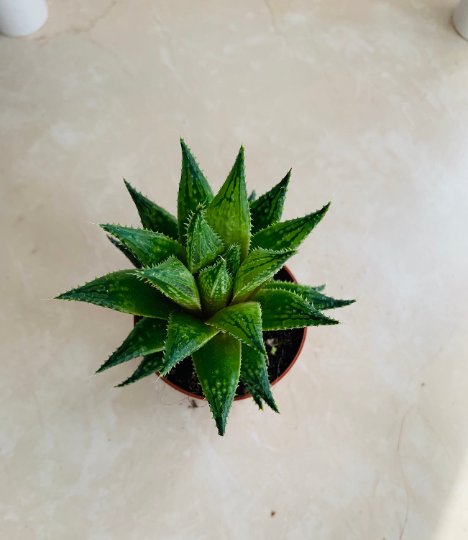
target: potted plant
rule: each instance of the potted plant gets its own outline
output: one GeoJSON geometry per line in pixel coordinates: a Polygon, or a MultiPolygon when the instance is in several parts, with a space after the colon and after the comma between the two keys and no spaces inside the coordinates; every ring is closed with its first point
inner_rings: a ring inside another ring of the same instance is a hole
{"type": "MultiPolygon", "coordinates": [[[[99,369],[97,373],[137,357],[144,356],[134,374],[118,386],[124,386],[157,372],[169,381],[180,365],[189,365],[187,379],[198,378],[199,392],[192,392],[181,382],[173,385],[195,397],[202,392],[209,403],[219,434],[224,436],[227,417],[240,382],[244,388],[238,397],[248,392],[261,409],[264,402],[278,412],[271,390],[267,362],[267,345],[271,362],[278,351],[268,332],[295,332],[308,326],[335,325],[337,321],[324,315],[321,311],[350,304],[354,300],[336,300],[321,293],[323,288],[297,284],[284,265],[327,212],[329,205],[304,217],[280,223],[290,172],[268,192],[257,199],[254,193],[248,198],[245,181],[244,150],[242,146],[232,169],[216,197],[187,145],[181,139],[182,167],[178,197],[177,218],[142,195],[125,182],[139,213],[143,228],[134,228],[111,224],[101,225],[111,241],[134,265],[135,269],[114,272],[58,296],[62,300],[84,301],[139,317],[133,329],[121,345],[99,369]]],[[[290,366],[298,354],[292,354],[278,374],[269,373],[274,383],[290,366]]]]}

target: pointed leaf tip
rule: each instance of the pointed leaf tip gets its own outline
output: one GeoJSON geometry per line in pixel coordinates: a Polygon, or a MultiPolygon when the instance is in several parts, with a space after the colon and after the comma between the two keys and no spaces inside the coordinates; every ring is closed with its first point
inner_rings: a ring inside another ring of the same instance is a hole
{"type": "Polygon", "coordinates": [[[297,294],[288,290],[263,288],[253,296],[252,300],[261,304],[262,308],[262,317],[263,331],[299,328],[308,326],[331,325],[339,324],[339,322],[324,315],[303,298],[297,294]]]}
{"type": "Polygon", "coordinates": [[[138,279],[134,270],[123,270],[108,274],[85,284],[84,286],[73,289],[56,297],[56,299],[66,300],[81,301],[112,309],[126,313],[163,319],[168,319],[171,312],[178,309],[176,305],[171,302],[152,286],[138,279]]]}
{"type": "Polygon", "coordinates": [[[208,182],[189,149],[181,138],[182,160],[181,179],[180,179],[178,195],[178,221],[179,241],[185,243],[186,233],[186,224],[190,214],[196,210],[199,204],[209,204],[213,199],[213,192],[208,182]]]}
{"type": "Polygon", "coordinates": [[[118,239],[144,267],[152,266],[161,262],[171,255],[175,255],[184,261],[186,257],[186,249],[173,239],[161,233],[143,229],[137,229],[130,227],[124,227],[119,225],[101,224],[100,227],[118,239]]]}
{"type": "Polygon", "coordinates": [[[268,404],[273,411],[279,413],[278,409],[275,402],[272,394],[264,355],[260,354],[252,348],[242,344],[242,349],[241,370],[240,377],[260,409],[263,409],[262,399],[268,404]]]}
{"type": "Polygon", "coordinates": [[[252,224],[252,234],[268,227],[280,221],[282,216],[284,204],[291,174],[291,169],[282,180],[269,191],[250,204],[252,224]]]}
{"type": "Polygon", "coordinates": [[[320,292],[323,288],[312,287],[305,285],[279,281],[273,281],[264,286],[264,290],[277,289],[286,290],[297,294],[309,302],[313,307],[319,311],[344,307],[350,305],[356,301],[354,300],[343,300],[337,299],[327,296],[320,292]]]}
{"type": "Polygon", "coordinates": [[[282,250],[283,249],[294,249],[300,246],[310,233],[324,217],[328,210],[330,202],[319,210],[303,217],[283,222],[277,223],[257,232],[252,239],[252,244],[253,248],[258,247],[266,249],[282,250]]]}
{"type": "Polygon", "coordinates": [[[126,386],[148,376],[154,374],[160,370],[162,364],[164,352],[160,351],[155,353],[150,354],[144,357],[137,369],[130,377],[121,383],[115,386],[115,388],[122,387],[126,386]]]}
{"type": "Polygon", "coordinates": [[[139,321],[124,341],[102,366],[96,371],[96,375],[108,369],[137,357],[147,355],[164,349],[167,330],[167,321],[159,319],[145,317],[139,321]]]}
{"type": "Polygon", "coordinates": [[[206,344],[192,355],[194,367],[202,387],[203,393],[208,402],[220,436],[225,434],[227,419],[238,384],[240,372],[241,358],[241,342],[227,334],[219,333],[206,344]]]}
{"type": "Polygon", "coordinates": [[[175,240],[178,239],[177,219],[164,209],[144,196],[134,188],[124,179],[125,184],[129,193],[130,194],[139,214],[143,228],[156,232],[161,233],[175,240]]]}
{"type": "Polygon", "coordinates": [[[245,172],[243,150],[241,149],[229,174],[226,180],[206,211],[206,218],[208,222],[213,229],[221,238],[227,246],[231,244],[238,244],[241,249],[241,260],[245,259],[248,253],[251,233],[250,210],[245,181],[245,172]]]}

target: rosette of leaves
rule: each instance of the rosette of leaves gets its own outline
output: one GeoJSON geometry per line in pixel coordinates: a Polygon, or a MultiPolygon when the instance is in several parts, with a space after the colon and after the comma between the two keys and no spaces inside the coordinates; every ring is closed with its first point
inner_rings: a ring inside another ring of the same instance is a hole
{"type": "Polygon", "coordinates": [[[268,380],[266,351],[261,332],[322,325],[335,325],[337,321],[324,315],[321,311],[347,305],[353,302],[326,297],[319,288],[272,280],[276,274],[326,214],[330,204],[301,218],[280,222],[290,176],[290,172],[272,189],[257,199],[254,193],[248,198],[245,181],[244,152],[242,146],[226,180],[216,196],[188,147],[181,139],[182,167],[177,204],[177,218],[135,190],[129,183],[124,182],[139,212],[142,229],[112,224],[101,225],[111,241],[131,262],[135,268],[113,272],[60,295],[58,299],[86,302],[142,317],[124,341],[99,369],[98,373],[138,357],[144,357],[133,375],[118,386],[125,386],[156,372],[163,376],[182,360],[190,355],[205,397],[208,401],[220,435],[224,435],[227,418],[239,381],[243,382],[260,409],[264,402],[278,412],[268,380]]]}

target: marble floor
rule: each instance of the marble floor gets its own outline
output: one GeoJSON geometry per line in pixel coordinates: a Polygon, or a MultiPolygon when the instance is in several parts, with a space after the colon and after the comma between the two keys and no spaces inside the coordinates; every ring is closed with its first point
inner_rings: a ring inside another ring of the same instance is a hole
{"type": "Polygon", "coordinates": [[[450,26],[453,0],[196,0],[49,0],[50,20],[36,35],[21,39],[0,38],[0,126],[1,148],[0,216],[0,358],[0,538],[11,540],[456,540],[468,539],[468,289],[468,45],[450,26]],[[245,144],[248,187],[264,192],[294,167],[284,217],[301,216],[333,200],[330,212],[288,265],[300,281],[314,286],[326,282],[330,295],[360,300],[337,313],[341,326],[310,329],[304,350],[294,369],[273,391],[282,415],[259,411],[249,399],[232,407],[226,437],[218,437],[207,406],[193,407],[190,401],[152,376],[124,389],[112,388],[135,370],[136,360],[92,378],[92,374],[131,330],[131,316],[87,305],[48,300],[59,293],[128,264],[94,223],[109,222],[138,225],[136,212],[122,182],[122,176],[174,213],[180,171],[179,134],[190,144],[215,190],[223,183],[241,143],[245,144]]]}

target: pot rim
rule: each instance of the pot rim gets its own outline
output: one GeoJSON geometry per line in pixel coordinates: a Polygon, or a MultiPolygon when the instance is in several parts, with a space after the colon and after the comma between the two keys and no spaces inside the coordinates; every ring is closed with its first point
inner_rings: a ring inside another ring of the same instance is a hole
{"type": "MultiPolygon", "coordinates": [[[[307,333],[307,327],[301,328],[303,333],[300,345],[297,352],[295,356],[289,365],[281,375],[269,384],[272,386],[276,385],[280,381],[287,375],[294,365],[299,357],[303,348],[306,339],[307,333]]],[[[166,384],[176,390],[194,399],[197,399],[202,401],[206,401],[206,397],[195,394],[178,386],[164,377],[159,376],[159,380],[161,380],[166,384]]],[[[253,397],[248,393],[241,396],[236,396],[233,401],[239,401],[253,397]]],[[[286,265],[282,267],[290,276],[294,283],[298,283],[295,277],[286,265]]]]}

